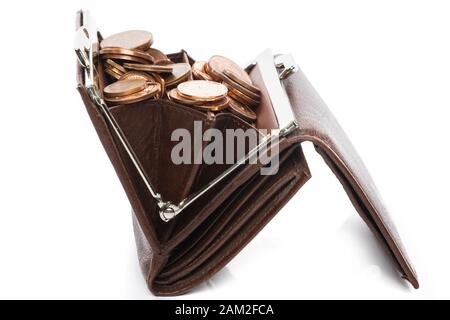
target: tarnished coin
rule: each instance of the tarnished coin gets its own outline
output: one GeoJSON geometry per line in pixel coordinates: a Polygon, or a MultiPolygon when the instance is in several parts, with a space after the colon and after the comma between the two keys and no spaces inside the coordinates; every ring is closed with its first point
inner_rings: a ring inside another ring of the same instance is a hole
{"type": "Polygon", "coordinates": [[[205,71],[205,67],[207,63],[208,62],[202,61],[197,61],[193,64],[192,69],[192,73],[195,79],[198,80],[204,80],[213,81],[213,78],[205,71]]]}
{"type": "Polygon", "coordinates": [[[174,63],[161,51],[157,49],[153,48],[150,48],[144,52],[152,56],[154,60],[154,64],[159,65],[166,65],[174,63]]]}
{"type": "Polygon", "coordinates": [[[122,76],[122,74],[118,73],[110,68],[108,67],[104,69],[105,73],[117,80],[120,80],[122,76]]]}
{"type": "Polygon", "coordinates": [[[121,73],[126,73],[126,69],[119,64],[114,61],[110,59],[107,59],[105,62],[108,66],[114,69],[119,71],[121,73]]]}
{"type": "Polygon", "coordinates": [[[259,88],[258,88],[251,83],[240,80],[242,79],[231,70],[227,69],[226,68],[223,72],[224,75],[236,83],[237,83],[247,89],[247,90],[252,92],[256,94],[256,95],[260,95],[261,94],[259,88]]]}
{"type": "Polygon", "coordinates": [[[238,91],[252,99],[256,101],[260,101],[260,95],[255,93],[254,92],[249,90],[245,87],[243,86],[239,83],[233,80],[224,73],[223,75],[222,73],[222,79],[225,84],[230,87],[238,91]]]}
{"type": "Polygon", "coordinates": [[[104,93],[105,97],[112,98],[127,96],[143,90],[146,88],[147,81],[143,79],[130,79],[126,80],[120,80],[111,84],[104,88],[104,93]]]}
{"type": "Polygon", "coordinates": [[[171,65],[173,69],[172,73],[171,74],[163,75],[164,81],[165,79],[166,86],[171,87],[172,87],[178,84],[183,81],[187,80],[191,73],[191,66],[187,63],[176,63],[171,65]]]}
{"type": "Polygon", "coordinates": [[[127,71],[120,79],[120,80],[135,79],[143,79],[147,81],[148,82],[158,82],[158,79],[152,75],[144,72],[134,71],[127,71]]]}
{"type": "Polygon", "coordinates": [[[132,70],[149,72],[162,73],[172,73],[173,69],[174,68],[169,65],[165,66],[161,65],[138,64],[130,63],[125,63],[124,66],[127,69],[132,70]]]}
{"type": "Polygon", "coordinates": [[[206,70],[216,81],[221,80],[221,76],[226,69],[230,70],[236,75],[243,81],[251,84],[252,83],[251,79],[245,70],[231,60],[222,56],[216,55],[211,57],[206,66],[206,70]]]}
{"type": "Polygon", "coordinates": [[[120,48],[105,48],[100,50],[100,55],[104,56],[104,55],[108,56],[109,55],[115,55],[126,56],[130,57],[137,58],[147,61],[147,63],[153,63],[153,57],[150,55],[144,52],[139,50],[135,50],[120,48]]]}
{"type": "Polygon", "coordinates": [[[228,90],[226,86],[220,83],[214,81],[198,80],[194,80],[181,83],[177,86],[178,92],[180,95],[188,99],[207,102],[220,100],[227,96],[228,90]]]}
{"type": "Polygon", "coordinates": [[[249,108],[243,104],[233,99],[230,99],[229,106],[229,108],[230,112],[247,121],[252,122],[256,121],[257,117],[255,113],[249,108]]]}
{"type": "Polygon", "coordinates": [[[101,49],[106,48],[113,48],[136,49],[144,51],[148,50],[153,42],[153,36],[150,32],[139,30],[132,30],[115,34],[104,39],[100,44],[101,49]]]}
{"type": "Polygon", "coordinates": [[[117,61],[118,60],[122,61],[135,62],[144,64],[148,64],[149,62],[149,61],[144,59],[132,56],[123,55],[115,54],[105,54],[101,56],[103,60],[104,59],[112,59],[117,61]]]}
{"type": "Polygon", "coordinates": [[[125,73],[121,71],[122,70],[116,69],[117,68],[111,66],[107,66],[106,68],[121,76],[125,73]]]}
{"type": "Polygon", "coordinates": [[[252,107],[255,107],[259,105],[259,101],[253,99],[232,88],[228,87],[228,95],[232,98],[246,105],[248,105],[252,107]]]}
{"type": "Polygon", "coordinates": [[[199,105],[194,105],[194,109],[195,108],[199,110],[208,112],[209,111],[215,112],[222,111],[229,107],[230,99],[229,100],[228,96],[217,101],[199,105]]]}
{"type": "Polygon", "coordinates": [[[119,104],[129,104],[138,102],[146,100],[154,97],[157,96],[161,89],[159,83],[149,83],[147,82],[144,90],[134,93],[133,94],[121,97],[111,98],[105,97],[105,100],[110,103],[119,104]]]}

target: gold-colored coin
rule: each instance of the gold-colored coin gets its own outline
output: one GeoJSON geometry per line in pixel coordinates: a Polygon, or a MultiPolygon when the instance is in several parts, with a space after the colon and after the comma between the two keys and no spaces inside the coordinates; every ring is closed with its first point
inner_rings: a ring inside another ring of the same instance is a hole
{"type": "Polygon", "coordinates": [[[137,58],[147,61],[147,63],[153,63],[153,57],[150,55],[142,51],[138,50],[134,50],[119,48],[105,48],[100,50],[100,55],[115,55],[126,56],[130,57],[137,58]]]}
{"type": "Polygon", "coordinates": [[[223,82],[228,86],[240,92],[244,95],[256,101],[260,101],[260,94],[257,94],[252,91],[248,90],[247,88],[243,86],[229,77],[225,73],[221,75],[222,77],[223,82]]]}
{"type": "Polygon", "coordinates": [[[116,105],[123,104],[129,104],[138,102],[146,100],[154,97],[157,96],[161,89],[159,83],[148,83],[147,81],[145,89],[127,96],[111,98],[105,97],[105,101],[116,104],[116,105]]]}
{"type": "Polygon", "coordinates": [[[253,99],[232,88],[228,87],[228,95],[232,98],[244,104],[244,105],[248,105],[252,107],[255,107],[259,105],[259,101],[253,99]]]}
{"type": "Polygon", "coordinates": [[[231,60],[222,56],[216,55],[211,57],[206,66],[206,70],[217,82],[221,77],[225,70],[230,70],[236,75],[243,81],[251,84],[252,83],[251,79],[245,70],[237,64],[231,60]]]}
{"type": "Polygon", "coordinates": [[[229,106],[229,108],[230,112],[243,119],[249,122],[253,122],[256,121],[257,117],[255,113],[249,108],[243,104],[233,99],[230,99],[229,106]]]}
{"type": "Polygon", "coordinates": [[[126,69],[119,64],[114,61],[110,59],[107,59],[105,62],[108,66],[117,70],[121,73],[126,73],[126,69]]]}
{"type": "Polygon", "coordinates": [[[204,80],[213,81],[214,79],[205,71],[205,67],[207,63],[208,62],[202,61],[196,61],[192,66],[192,73],[195,79],[198,80],[204,80]]]}
{"type": "Polygon", "coordinates": [[[159,83],[161,89],[157,97],[158,99],[164,97],[165,93],[165,81],[159,74],[153,73],[150,75],[155,78],[157,83],[159,83]]]}
{"type": "Polygon", "coordinates": [[[117,68],[111,66],[107,66],[107,70],[108,69],[121,76],[125,73],[121,71],[122,70],[116,69],[117,68]]]}
{"type": "Polygon", "coordinates": [[[173,88],[167,94],[169,99],[174,102],[180,103],[185,105],[192,106],[199,104],[199,102],[197,101],[188,99],[180,95],[177,88],[173,88]]]}
{"type": "Polygon", "coordinates": [[[195,108],[202,111],[208,111],[217,112],[222,111],[228,108],[231,98],[230,100],[227,96],[217,101],[199,105],[194,105],[194,109],[195,108]]]}
{"type": "Polygon", "coordinates": [[[199,101],[207,102],[216,101],[222,99],[227,95],[228,91],[227,87],[220,83],[214,81],[198,80],[194,80],[181,83],[177,86],[178,92],[180,95],[188,99],[199,101]]]}
{"type": "Polygon", "coordinates": [[[143,79],[147,81],[148,82],[158,82],[158,79],[152,75],[144,72],[134,71],[128,71],[130,72],[126,72],[120,79],[120,80],[135,79],[143,79]]]}
{"type": "Polygon", "coordinates": [[[176,63],[171,65],[173,69],[172,73],[167,75],[163,75],[163,77],[165,81],[167,87],[172,87],[182,82],[183,81],[187,80],[191,73],[191,66],[187,63],[176,63]]]}
{"type": "Polygon", "coordinates": [[[127,69],[138,71],[152,72],[157,73],[172,73],[173,69],[172,67],[168,65],[169,66],[155,65],[143,64],[125,63],[124,66],[127,69]]]}
{"type": "Polygon", "coordinates": [[[100,57],[103,59],[110,59],[124,61],[135,62],[144,64],[148,64],[149,62],[148,60],[142,59],[137,57],[124,55],[114,54],[105,54],[100,57]]]}
{"type": "Polygon", "coordinates": [[[159,65],[166,65],[173,64],[173,62],[161,51],[157,49],[153,48],[150,48],[144,52],[152,56],[154,60],[154,64],[159,65]]]}
{"type": "Polygon", "coordinates": [[[116,72],[108,67],[109,68],[105,68],[105,73],[117,80],[120,80],[122,76],[121,74],[116,72]]]}
{"type": "Polygon", "coordinates": [[[135,49],[144,51],[149,49],[153,41],[153,36],[150,32],[139,30],[132,30],[115,34],[104,39],[100,44],[101,48],[114,48],[135,49]]]}
{"type": "Polygon", "coordinates": [[[130,79],[126,80],[120,80],[111,84],[104,88],[104,93],[105,97],[112,98],[127,96],[143,90],[146,88],[147,81],[143,79],[130,79]]]}
{"type": "Polygon", "coordinates": [[[223,75],[224,75],[236,83],[245,88],[249,91],[252,92],[257,95],[260,95],[261,93],[258,87],[254,86],[251,82],[242,81],[240,77],[233,72],[232,70],[226,69],[223,71],[223,75]]]}

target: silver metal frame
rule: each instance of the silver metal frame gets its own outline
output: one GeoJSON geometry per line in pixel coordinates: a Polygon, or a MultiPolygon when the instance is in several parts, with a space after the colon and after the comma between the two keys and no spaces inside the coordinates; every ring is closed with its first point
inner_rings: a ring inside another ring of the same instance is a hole
{"type": "Polygon", "coordinates": [[[248,71],[257,64],[261,74],[262,78],[269,93],[269,97],[278,120],[279,128],[271,131],[269,135],[265,136],[259,144],[241,159],[197,192],[189,196],[177,204],[168,201],[164,201],[151,182],[128,140],[111,113],[96,85],[94,61],[98,48],[98,30],[93,19],[88,11],[83,11],[83,25],[77,30],[75,40],[75,51],[80,64],[84,71],[84,84],[92,100],[99,109],[126,152],[150,193],[157,203],[161,219],[166,222],[170,221],[203,195],[251,159],[261,150],[273,142],[287,135],[298,127],[289,100],[280,82],[298,69],[291,55],[280,55],[274,56],[270,50],[263,51],[247,68],[248,71]]]}

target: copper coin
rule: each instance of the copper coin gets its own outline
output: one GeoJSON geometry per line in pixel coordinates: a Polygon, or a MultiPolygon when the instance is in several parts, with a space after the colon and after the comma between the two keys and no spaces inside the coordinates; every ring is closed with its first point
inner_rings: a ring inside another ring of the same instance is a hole
{"type": "Polygon", "coordinates": [[[119,48],[105,48],[101,50],[100,51],[100,55],[114,55],[127,56],[135,58],[138,58],[147,61],[147,63],[153,63],[153,57],[150,55],[142,51],[138,50],[134,50],[119,48]]]}
{"type": "Polygon", "coordinates": [[[221,111],[229,107],[230,99],[227,97],[224,98],[218,101],[212,102],[205,104],[198,105],[194,105],[194,108],[204,111],[211,111],[216,112],[221,111]]]}
{"type": "Polygon", "coordinates": [[[143,79],[147,81],[148,82],[158,82],[157,78],[150,74],[144,72],[134,71],[128,71],[130,72],[126,72],[120,79],[120,80],[133,79],[143,79]]]}
{"type": "Polygon", "coordinates": [[[111,98],[127,96],[143,90],[146,88],[147,81],[143,79],[129,79],[127,80],[120,80],[111,84],[104,88],[105,97],[111,98]]]}
{"type": "Polygon", "coordinates": [[[154,97],[159,93],[161,88],[159,83],[146,83],[146,86],[144,90],[135,93],[127,96],[113,98],[109,98],[105,97],[105,100],[108,102],[118,104],[129,104],[138,102],[146,100],[154,97]]]}
{"type": "Polygon", "coordinates": [[[257,95],[259,95],[261,94],[260,89],[253,85],[251,81],[250,83],[248,82],[242,81],[240,77],[233,72],[232,70],[226,69],[223,71],[223,75],[224,75],[236,83],[257,95]]]}
{"type": "Polygon", "coordinates": [[[106,38],[100,43],[101,49],[106,48],[120,48],[129,49],[148,50],[153,42],[153,36],[150,32],[139,30],[132,30],[115,34],[106,38]]]}
{"type": "Polygon", "coordinates": [[[150,48],[144,52],[152,56],[154,60],[154,63],[158,65],[163,65],[172,64],[173,62],[161,51],[157,49],[153,48],[150,48]]]}
{"type": "Polygon", "coordinates": [[[224,73],[224,74],[221,75],[223,82],[230,87],[238,91],[252,99],[256,101],[260,101],[260,95],[256,94],[252,91],[248,90],[247,88],[243,86],[239,83],[233,80],[224,73]]]}
{"type": "Polygon", "coordinates": [[[157,65],[173,65],[171,64],[175,63],[170,60],[161,59],[159,60],[154,60],[154,64],[157,65]]]}
{"type": "Polygon", "coordinates": [[[214,81],[198,80],[194,80],[190,81],[184,82],[177,86],[178,92],[180,95],[188,99],[207,102],[212,101],[216,101],[222,99],[227,95],[228,91],[227,87],[220,83],[214,81]]]}
{"type": "Polygon", "coordinates": [[[105,68],[105,73],[117,80],[120,80],[122,76],[121,74],[117,73],[111,69],[109,68],[105,68]]]}
{"type": "Polygon", "coordinates": [[[125,72],[120,71],[122,70],[116,69],[117,68],[111,66],[107,66],[106,68],[116,73],[117,74],[118,74],[122,76],[124,73],[125,72]]]}
{"type": "Polygon", "coordinates": [[[176,88],[172,88],[168,93],[168,98],[172,101],[183,104],[191,106],[193,106],[200,103],[197,101],[188,99],[180,95],[179,96],[178,89],[176,88]]]}
{"type": "Polygon", "coordinates": [[[176,63],[171,65],[173,69],[172,73],[167,75],[164,75],[163,77],[166,83],[166,86],[172,86],[176,85],[185,80],[190,76],[191,72],[191,66],[187,63],[176,63]]]}
{"type": "Polygon", "coordinates": [[[230,99],[229,106],[229,110],[234,114],[243,119],[247,121],[252,122],[256,121],[257,117],[255,113],[249,108],[243,104],[233,99],[230,99]]]}
{"type": "Polygon", "coordinates": [[[207,63],[204,61],[196,61],[192,66],[192,73],[195,79],[198,80],[204,80],[213,81],[213,79],[210,75],[206,73],[205,68],[205,67],[207,63]]]}
{"type": "Polygon", "coordinates": [[[236,75],[243,81],[251,84],[252,83],[251,79],[244,69],[231,60],[222,56],[216,55],[211,57],[208,63],[206,68],[207,72],[217,80],[220,79],[220,75],[227,69],[232,71],[236,75]]]}
{"type": "Polygon", "coordinates": [[[114,61],[110,59],[107,59],[105,62],[108,66],[117,70],[121,73],[126,73],[126,69],[119,64],[114,61]]]}
{"type": "Polygon", "coordinates": [[[252,107],[255,107],[259,105],[259,101],[255,100],[251,98],[232,88],[228,87],[228,95],[232,98],[246,105],[248,105],[252,107]]]}
{"type": "Polygon", "coordinates": [[[140,71],[150,72],[161,73],[172,73],[173,69],[170,65],[165,66],[159,65],[139,64],[130,63],[126,63],[125,62],[124,67],[131,70],[140,71]]]}
{"type": "Polygon", "coordinates": [[[123,55],[116,55],[110,54],[106,54],[101,56],[104,59],[111,59],[123,61],[135,62],[144,64],[148,64],[149,62],[147,60],[131,56],[123,55]]]}
{"type": "Polygon", "coordinates": [[[159,83],[161,88],[160,93],[159,93],[157,98],[162,98],[165,94],[165,81],[159,74],[153,73],[150,75],[155,78],[157,83],[159,83]]]}

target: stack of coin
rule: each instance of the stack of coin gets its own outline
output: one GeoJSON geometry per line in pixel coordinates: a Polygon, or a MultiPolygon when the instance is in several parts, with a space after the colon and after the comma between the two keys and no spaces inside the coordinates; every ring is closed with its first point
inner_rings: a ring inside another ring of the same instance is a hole
{"type": "Polygon", "coordinates": [[[143,79],[123,79],[125,80],[120,80],[109,85],[104,89],[104,98],[107,102],[111,102],[117,104],[128,104],[137,102],[145,100],[156,97],[161,91],[161,84],[154,82],[150,82],[143,79]]]}
{"type": "Polygon", "coordinates": [[[256,114],[251,110],[257,107],[260,102],[260,90],[255,86],[253,84],[251,79],[245,70],[229,59],[222,56],[214,55],[216,56],[211,57],[208,62],[202,61],[195,62],[192,67],[192,73],[195,79],[214,81],[222,82],[228,89],[228,97],[230,98],[229,111],[248,121],[252,122],[256,120],[256,114]]]}
{"type": "Polygon", "coordinates": [[[153,43],[153,36],[150,32],[133,30],[116,34],[105,39],[100,44],[100,58],[102,59],[105,73],[110,77],[110,84],[104,90],[105,102],[117,104],[126,104],[151,99],[161,99],[168,98],[172,101],[206,112],[230,112],[247,121],[252,122],[256,121],[256,115],[252,109],[258,106],[260,102],[260,90],[253,83],[246,71],[228,58],[216,55],[210,58],[208,62],[204,61],[197,61],[192,66],[187,63],[174,63],[161,51],[151,47],[153,43]]]}
{"type": "Polygon", "coordinates": [[[168,94],[169,99],[175,102],[183,104],[207,112],[216,112],[221,111],[227,108],[230,102],[227,96],[229,90],[222,84],[214,81],[198,80],[192,80],[190,81],[182,82],[175,88],[169,91],[168,94]]]}

